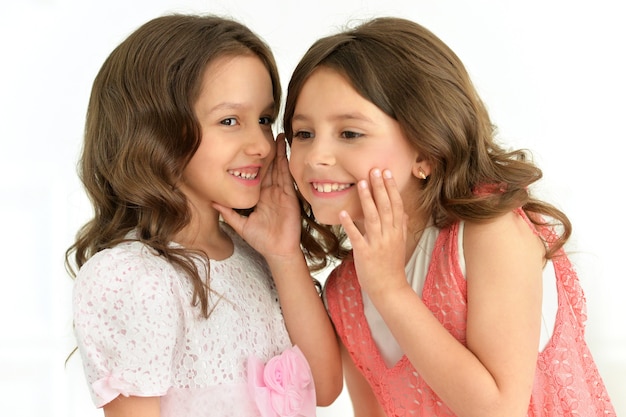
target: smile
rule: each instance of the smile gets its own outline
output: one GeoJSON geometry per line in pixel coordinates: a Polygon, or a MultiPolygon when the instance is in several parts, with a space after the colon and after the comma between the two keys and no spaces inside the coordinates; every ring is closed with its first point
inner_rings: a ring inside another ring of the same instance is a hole
{"type": "Polygon", "coordinates": [[[338,192],[350,188],[353,184],[345,183],[312,183],[312,186],[317,192],[324,193],[338,192]]]}
{"type": "Polygon", "coordinates": [[[252,171],[248,171],[246,172],[238,170],[228,170],[227,172],[231,175],[232,175],[238,178],[246,180],[253,180],[257,177],[259,172],[258,170],[252,171]]]}

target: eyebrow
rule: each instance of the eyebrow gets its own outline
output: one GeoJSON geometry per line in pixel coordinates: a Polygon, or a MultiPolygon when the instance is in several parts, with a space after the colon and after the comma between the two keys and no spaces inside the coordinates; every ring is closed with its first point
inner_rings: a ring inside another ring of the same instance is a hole
{"type": "MultiPolygon", "coordinates": [[[[211,108],[205,114],[211,114],[217,111],[226,110],[235,110],[246,109],[250,107],[249,105],[237,102],[222,102],[211,108]]],[[[268,111],[273,112],[274,106],[274,101],[272,101],[265,106],[263,111],[268,111]]]]}
{"type": "MultiPolygon", "coordinates": [[[[337,121],[350,121],[354,120],[359,121],[363,121],[369,123],[374,123],[372,119],[359,112],[354,112],[352,113],[343,113],[332,116],[330,120],[337,121]]],[[[309,117],[303,114],[294,114],[291,121],[309,121],[310,119],[309,117]]]]}

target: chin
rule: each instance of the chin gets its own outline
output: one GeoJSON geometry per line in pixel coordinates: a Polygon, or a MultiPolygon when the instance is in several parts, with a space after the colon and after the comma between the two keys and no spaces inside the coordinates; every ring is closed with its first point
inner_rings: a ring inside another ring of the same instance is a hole
{"type": "Polygon", "coordinates": [[[223,205],[230,207],[234,210],[252,210],[258,204],[260,196],[259,195],[253,196],[255,195],[244,195],[239,198],[231,199],[228,203],[223,205]],[[241,197],[245,197],[246,198],[241,198],[241,197]]]}
{"type": "Polygon", "coordinates": [[[313,210],[313,212],[316,222],[320,224],[332,226],[330,225],[340,225],[341,223],[339,219],[339,211],[319,210],[313,210]]]}

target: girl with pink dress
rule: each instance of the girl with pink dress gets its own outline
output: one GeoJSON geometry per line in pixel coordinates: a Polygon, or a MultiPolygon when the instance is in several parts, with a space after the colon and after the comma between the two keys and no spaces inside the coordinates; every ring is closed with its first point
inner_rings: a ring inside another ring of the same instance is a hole
{"type": "Polygon", "coordinates": [[[532,186],[543,174],[523,150],[508,150],[497,141],[490,118],[459,58],[434,34],[414,22],[398,18],[377,18],[315,42],[297,65],[289,85],[284,118],[285,133],[290,145],[290,169],[302,201],[303,247],[313,268],[322,268],[332,260],[341,261],[327,279],[324,294],[328,310],[341,343],[345,378],[356,416],[612,416],[616,415],[584,337],[585,300],[576,274],[563,248],[572,231],[568,217],[554,206],[533,196],[532,186]]]}

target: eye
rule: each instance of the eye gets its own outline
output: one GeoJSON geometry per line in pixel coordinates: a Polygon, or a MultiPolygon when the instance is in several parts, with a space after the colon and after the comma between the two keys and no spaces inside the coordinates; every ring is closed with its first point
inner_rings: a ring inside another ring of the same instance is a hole
{"type": "Polygon", "coordinates": [[[363,136],[363,134],[351,131],[345,131],[341,133],[341,136],[346,139],[356,139],[363,136]]]}
{"type": "Polygon", "coordinates": [[[259,118],[259,124],[264,125],[270,125],[273,123],[273,119],[271,117],[265,116],[259,118]]]}
{"type": "Polygon", "coordinates": [[[227,118],[220,121],[220,124],[229,126],[233,126],[238,124],[238,122],[236,118],[232,117],[228,118],[227,118]]]}
{"type": "Polygon", "coordinates": [[[313,134],[310,132],[302,130],[294,132],[293,137],[294,138],[300,140],[304,140],[309,139],[313,137],[313,134]]]}

